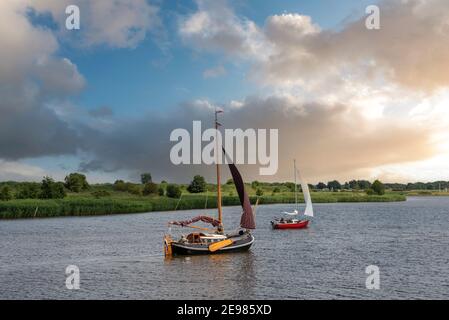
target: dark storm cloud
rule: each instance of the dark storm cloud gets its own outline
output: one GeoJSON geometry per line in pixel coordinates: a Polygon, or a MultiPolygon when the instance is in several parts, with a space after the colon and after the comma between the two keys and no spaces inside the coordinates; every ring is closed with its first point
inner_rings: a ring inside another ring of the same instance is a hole
{"type": "MultiPolygon", "coordinates": [[[[430,140],[430,132],[425,127],[400,125],[392,121],[384,119],[376,121],[366,119],[356,109],[342,105],[334,105],[330,106],[315,104],[302,105],[294,99],[283,97],[258,98],[254,97],[247,99],[240,108],[226,108],[220,122],[227,128],[279,129],[279,170],[276,176],[259,177],[259,165],[248,165],[242,166],[246,179],[287,180],[291,179],[291,164],[294,158],[298,160],[306,177],[316,179],[334,177],[337,173],[342,176],[358,170],[366,170],[378,166],[424,159],[434,154],[434,147],[430,140]]],[[[149,170],[153,173],[156,179],[166,179],[178,181],[187,181],[196,173],[203,174],[211,180],[214,176],[213,166],[199,165],[172,166],[169,156],[170,148],[176,143],[168,141],[171,131],[177,128],[184,128],[191,132],[193,120],[202,120],[203,130],[213,126],[213,109],[204,102],[199,102],[181,106],[171,113],[171,117],[149,115],[137,121],[122,121],[113,131],[97,135],[89,140],[87,148],[94,156],[93,160],[82,164],[82,169],[113,171],[124,169],[137,173],[149,170]]]]}
{"type": "Polygon", "coordinates": [[[34,157],[67,154],[74,154],[82,141],[78,132],[70,127],[67,123],[58,118],[53,111],[45,108],[39,108],[21,112],[14,110],[5,111],[5,108],[1,108],[2,115],[0,119],[0,158],[11,160],[34,157]]]}
{"type": "Polygon", "coordinates": [[[95,118],[102,118],[109,117],[113,116],[114,113],[112,109],[111,108],[106,106],[102,106],[102,107],[97,108],[89,111],[89,115],[90,115],[95,118]]]}

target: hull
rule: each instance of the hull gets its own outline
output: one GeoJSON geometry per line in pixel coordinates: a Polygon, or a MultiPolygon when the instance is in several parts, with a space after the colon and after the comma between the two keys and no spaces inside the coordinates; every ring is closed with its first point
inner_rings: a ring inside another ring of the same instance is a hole
{"type": "Polygon", "coordinates": [[[273,229],[303,229],[308,227],[309,221],[310,220],[305,220],[294,223],[284,223],[276,222],[272,223],[273,227],[273,229]]]}
{"type": "Polygon", "coordinates": [[[230,253],[237,252],[246,251],[250,248],[254,241],[254,237],[250,234],[236,239],[230,238],[234,241],[231,245],[218,249],[217,251],[211,252],[208,244],[196,244],[176,242],[172,242],[171,245],[173,255],[196,255],[213,254],[230,253]]]}

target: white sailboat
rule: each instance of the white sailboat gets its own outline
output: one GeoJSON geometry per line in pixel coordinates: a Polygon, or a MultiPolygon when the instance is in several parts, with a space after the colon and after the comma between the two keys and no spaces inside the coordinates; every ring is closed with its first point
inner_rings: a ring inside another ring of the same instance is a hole
{"type": "MultiPolygon", "coordinates": [[[[282,213],[289,216],[295,216],[299,215],[297,194],[297,177],[298,175],[301,187],[303,193],[306,206],[303,215],[313,217],[314,215],[312,202],[308,185],[302,177],[299,171],[296,167],[296,160],[294,160],[294,175],[295,197],[295,208],[292,212],[284,211],[282,213]]],[[[302,220],[298,219],[287,219],[281,218],[270,221],[274,229],[298,229],[305,228],[309,225],[309,220],[305,219],[302,220]]]]}

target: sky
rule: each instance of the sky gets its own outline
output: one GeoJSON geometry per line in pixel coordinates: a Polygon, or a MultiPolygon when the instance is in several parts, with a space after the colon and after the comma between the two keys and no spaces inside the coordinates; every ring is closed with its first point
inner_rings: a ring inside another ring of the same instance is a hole
{"type": "Polygon", "coordinates": [[[292,180],[292,160],[297,159],[303,176],[313,184],[319,181],[361,179],[399,182],[449,180],[449,62],[449,2],[442,0],[349,0],[345,1],[323,0],[280,1],[232,0],[153,1],[141,0],[7,0],[0,3],[0,180],[39,181],[47,174],[61,181],[69,172],[84,172],[90,182],[112,182],[118,179],[137,181],[141,172],[151,172],[155,181],[188,182],[194,174],[202,174],[211,182],[214,176],[214,168],[206,165],[174,165],[170,163],[170,132],[176,128],[191,129],[193,119],[212,124],[213,110],[217,106],[225,111],[220,121],[226,128],[274,128],[279,130],[279,170],[275,176],[258,176],[258,166],[246,165],[242,167],[245,180],[282,181],[292,180]],[[67,30],[65,8],[72,4],[79,6],[81,21],[80,30],[67,30]],[[380,30],[368,30],[365,25],[367,6],[373,4],[380,8],[380,30]]]}

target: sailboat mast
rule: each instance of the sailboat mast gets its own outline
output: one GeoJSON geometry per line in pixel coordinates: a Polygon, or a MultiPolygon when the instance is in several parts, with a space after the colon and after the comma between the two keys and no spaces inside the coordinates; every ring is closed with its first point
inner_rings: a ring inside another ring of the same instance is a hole
{"type": "Polygon", "coordinates": [[[295,209],[298,210],[297,192],[297,187],[296,170],[296,161],[294,158],[294,177],[295,193],[295,209]]]}
{"type": "Polygon", "coordinates": [[[220,147],[218,144],[218,136],[217,138],[219,125],[218,121],[217,116],[220,111],[219,110],[218,112],[216,108],[215,113],[215,124],[216,134],[215,138],[216,144],[216,165],[217,187],[217,200],[218,216],[218,220],[220,224],[218,228],[220,232],[223,227],[222,224],[222,202],[221,189],[220,168],[219,161],[220,147]]]}

